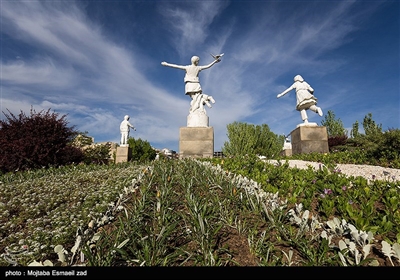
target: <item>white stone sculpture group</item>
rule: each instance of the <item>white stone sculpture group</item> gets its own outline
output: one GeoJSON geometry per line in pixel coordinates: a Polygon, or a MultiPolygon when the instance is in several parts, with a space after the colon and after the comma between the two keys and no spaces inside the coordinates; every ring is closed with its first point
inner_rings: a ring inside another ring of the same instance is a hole
{"type": "MultiPolygon", "coordinates": [[[[199,73],[203,70],[211,67],[222,60],[220,59],[224,54],[211,56],[215,59],[209,65],[199,66],[200,57],[196,56],[191,57],[191,65],[178,65],[165,62],[161,62],[161,65],[183,70],[185,71],[184,81],[185,85],[185,94],[190,96],[191,100],[190,104],[188,120],[188,126],[200,127],[204,126],[208,126],[208,118],[204,106],[212,107],[211,103],[216,103],[212,96],[203,93],[199,78],[199,73]]],[[[317,106],[317,99],[314,95],[314,89],[305,81],[301,75],[296,75],[294,78],[294,83],[288,88],[276,96],[278,98],[282,97],[290,91],[294,89],[296,90],[296,110],[300,112],[303,123],[299,125],[316,125],[316,123],[309,123],[306,110],[310,110],[321,116],[323,115],[322,109],[317,106]]],[[[127,142],[129,135],[129,128],[136,130],[129,122],[129,116],[126,115],[120,126],[121,136],[121,146],[128,146],[127,142]]]]}

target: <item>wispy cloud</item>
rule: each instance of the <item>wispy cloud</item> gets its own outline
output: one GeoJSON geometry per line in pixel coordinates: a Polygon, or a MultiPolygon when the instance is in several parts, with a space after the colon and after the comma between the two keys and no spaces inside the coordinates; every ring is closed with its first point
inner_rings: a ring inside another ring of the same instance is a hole
{"type": "Polygon", "coordinates": [[[200,48],[198,46],[203,44],[208,38],[208,36],[214,31],[209,28],[215,18],[215,17],[219,15],[227,5],[228,1],[197,1],[193,2],[184,2],[177,5],[173,2],[164,2],[158,6],[158,10],[163,20],[171,42],[175,47],[179,54],[183,56],[191,55],[190,51],[200,48]]]}
{"type": "Polygon", "coordinates": [[[74,86],[77,78],[76,73],[69,67],[60,66],[49,57],[41,57],[27,62],[22,59],[4,64],[1,65],[2,69],[2,80],[4,84],[16,84],[30,86],[34,87],[38,85],[46,85],[47,88],[52,89],[63,89],[74,86]]]}

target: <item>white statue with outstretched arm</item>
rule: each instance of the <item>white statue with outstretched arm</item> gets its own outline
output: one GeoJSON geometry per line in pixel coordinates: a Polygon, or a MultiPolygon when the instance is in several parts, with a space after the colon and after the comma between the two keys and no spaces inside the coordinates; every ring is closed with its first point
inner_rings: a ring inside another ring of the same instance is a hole
{"type": "Polygon", "coordinates": [[[128,146],[128,141],[130,128],[132,128],[135,132],[136,130],[136,129],[129,121],[130,118],[127,114],[126,116],[125,114],[124,119],[120,124],[121,140],[120,144],[122,145],[120,146],[128,146]]]}
{"type": "Polygon", "coordinates": [[[316,106],[317,102],[317,98],[314,95],[314,89],[299,75],[294,76],[294,82],[291,86],[281,93],[277,95],[277,99],[278,98],[282,97],[290,91],[294,89],[296,90],[296,98],[297,102],[296,106],[296,110],[300,111],[303,122],[306,124],[308,123],[308,117],[306,111],[308,109],[314,112],[319,114],[319,117],[323,115],[322,109],[316,106]]]}
{"type": "Polygon", "coordinates": [[[197,56],[193,56],[191,59],[191,65],[178,65],[165,62],[161,62],[162,65],[178,69],[184,70],[186,73],[184,77],[185,89],[185,94],[190,96],[192,100],[190,110],[189,110],[192,114],[195,110],[203,106],[196,106],[197,108],[192,107],[197,102],[192,102],[195,100],[199,100],[198,95],[202,94],[202,90],[201,85],[199,79],[199,74],[202,70],[207,69],[211,67],[215,64],[221,61],[222,54],[220,55],[214,56],[214,61],[207,65],[202,66],[198,66],[200,58],[197,56]]]}

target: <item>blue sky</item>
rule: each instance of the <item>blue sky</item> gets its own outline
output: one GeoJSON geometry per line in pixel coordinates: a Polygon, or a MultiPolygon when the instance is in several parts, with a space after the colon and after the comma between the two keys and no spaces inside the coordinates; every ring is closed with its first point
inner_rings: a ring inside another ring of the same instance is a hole
{"type": "Polygon", "coordinates": [[[31,107],[37,111],[49,109],[67,117],[68,123],[96,138],[95,142],[111,141],[118,143],[120,138],[119,125],[127,113],[138,131],[131,131],[130,136],[148,141],[155,148],[168,148],[179,152],[179,129],[186,126],[190,100],[184,93],[184,71],[162,66],[161,61],[183,65],[190,64],[190,58],[194,55],[200,56],[200,65],[209,64],[213,59],[210,54],[225,53],[221,62],[201,72],[199,77],[204,94],[212,95],[216,102],[211,109],[206,107],[209,123],[214,129],[214,150],[219,151],[227,140],[227,125],[236,121],[258,125],[267,124],[273,133],[288,135],[301,121],[300,113],[295,110],[295,90],[278,99],[276,95],[290,86],[295,75],[300,74],[314,89],[324,116],[308,111],[309,121],[320,125],[329,109],[349,130],[357,120],[360,124],[369,112],[376,124],[381,124],[383,129],[400,128],[400,34],[399,29],[400,1],[225,1],[34,1],[0,0],[1,63],[0,118],[8,110],[17,115],[22,111],[29,115],[31,107]]]}

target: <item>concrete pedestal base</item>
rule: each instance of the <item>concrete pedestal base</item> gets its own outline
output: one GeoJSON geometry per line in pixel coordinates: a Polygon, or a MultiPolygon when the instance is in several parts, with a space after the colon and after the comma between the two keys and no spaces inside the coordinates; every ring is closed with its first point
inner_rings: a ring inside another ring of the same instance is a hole
{"type": "Polygon", "coordinates": [[[182,158],[192,157],[193,158],[212,158],[214,151],[214,132],[213,127],[181,127],[180,130],[179,153],[179,157],[182,158]]]}
{"type": "Polygon", "coordinates": [[[294,130],[291,133],[292,154],[300,154],[317,152],[318,153],[329,153],[328,139],[327,130],[325,126],[309,126],[303,125],[298,127],[294,130]]]}
{"type": "Polygon", "coordinates": [[[117,147],[116,152],[116,159],[115,163],[126,162],[130,160],[131,158],[131,148],[128,147],[130,146],[119,146],[121,147],[117,147]]]}

